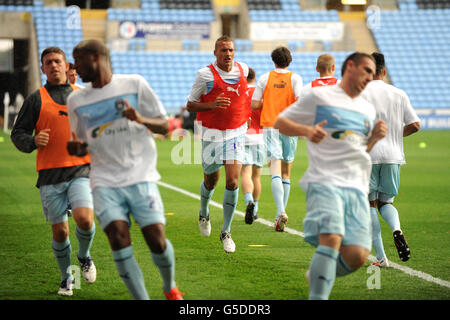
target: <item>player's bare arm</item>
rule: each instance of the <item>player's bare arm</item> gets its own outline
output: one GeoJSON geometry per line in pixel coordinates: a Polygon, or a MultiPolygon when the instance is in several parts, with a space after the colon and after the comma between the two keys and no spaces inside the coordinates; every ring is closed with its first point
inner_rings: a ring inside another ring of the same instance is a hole
{"type": "Polygon", "coordinates": [[[252,100],[251,104],[251,108],[254,110],[258,110],[262,108],[262,100],[260,101],[252,100]]]}
{"type": "Polygon", "coordinates": [[[81,157],[85,156],[88,152],[88,144],[78,139],[77,135],[73,130],[72,133],[72,140],[68,141],[67,144],[67,150],[70,155],[81,157]]]}
{"type": "Polygon", "coordinates": [[[145,126],[150,130],[155,133],[162,134],[166,134],[168,131],[168,123],[167,119],[160,117],[150,118],[142,116],[137,110],[127,105],[127,106],[123,112],[122,111],[122,116],[132,121],[134,121],[145,126]]]}
{"type": "Polygon", "coordinates": [[[370,152],[375,144],[381,139],[385,137],[387,133],[387,128],[386,124],[383,120],[379,120],[375,125],[368,140],[367,149],[365,151],[370,152]]]}
{"type": "Polygon", "coordinates": [[[194,102],[188,101],[187,106],[187,110],[190,112],[199,112],[218,109],[227,109],[231,104],[231,100],[230,98],[225,96],[223,92],[221,94],[217,96],[215,100],[210,102],[194,102]]]}
{"type": "Polygon", "coordinates": [[[410,135],[420,130],[420,123],[418,122],[414,122],[404,127],[403,133],[403,137],[409,136],[410,135]]]}
{"type": "Polygon", "coordinates": [[[317,124],[312,126],[300,124],[286,117],[278,117],[274,125],[274,128],[279,130],[283,134],[287,136],[304,136],[308,138],[311,142],[318,143],[322,141],[328,133],[322,128],[327,122],[325,120],[317,124]]]}

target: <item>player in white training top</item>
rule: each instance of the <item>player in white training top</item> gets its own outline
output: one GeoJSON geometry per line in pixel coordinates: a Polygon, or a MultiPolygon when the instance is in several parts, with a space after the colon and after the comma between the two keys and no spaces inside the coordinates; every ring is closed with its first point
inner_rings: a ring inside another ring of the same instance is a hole
{"type": "Polygon", "coordinates": [[[312,258],[308,273],[310,299],[328,299],[336,276],[346,275],[358,269],[365,263],[371,248],[371,226],[369,205],[367,200],[368,188],[371,166],[371,160],[368,153],[377,141],[386,135],[386,124],[381,120],[374,125],[375,115],[375,108],[359,95],[375,73],[375,63],[370,55],[356,52],[347,57],[342,68],[342,82],[338,85],[312,88],[311,93],[290,106],[280,114],[274,126],[283,134],[291,136],[306,136],[309,166],[300,182],[301,187],[306,191],[307,213],[303,222],[306,241],[318,248],[312,258]]]}
{"type": "Polygon", "coordinates": [[[381,229],[376,209],[392,229],[394,242],[401,260],[406,262],[410,257],[410,250],[400,226],[399,213],[393,205],[394,198],[398,193],[400,182],[400,166],[406,163],[403,148],[403,138],[418,131],[420,127],[420,121],[410,102],[409,98],[404,91],[384,82],[386,71],[384,55],[380,53],[372,53],[376,63],[376,73],[373,80],[363,92],[362,96],[374,105],[377,113],[377,118],[386,122],[388,129],[387,136],[378,143],[370,153],[373,165],[371,174],[369,198],[373,230],[372,229],[373,244],[376,254],[377,260],[374,264],[383,267],[388,267],[389,263],[385,253],[381,235],[381,229]]]}
{"type": "Polygon", "coordinates": [[[150,249],[152,258],[162,276],[164,292],[168,300],[183,300],[175,282],[175,260],[173,247],[170,241],[165,238],[165,220],[163,204],[156,183],[160,176],[156,169],[156,148],[152,133],[167,133],[168,125],[166,112],[158,98],[142,76],[136,75],[112,75],[108,49],[102,42],[95,40],[81,41],[74,49],[73,54],[77,72],[84,82],[90,82],[86,87],[71,94],[68,99],[68,110],[73,138],[68,144],[69,154],[82,155],[89,149],[91,156],[91,184],[94,200],[94,210],[100,224],[109,240],[117,270],[133,297],[140,300],[149,299],[141,270],[134,257],[129,230],[131,223],[130,212],[138,224],[150,249]]]}

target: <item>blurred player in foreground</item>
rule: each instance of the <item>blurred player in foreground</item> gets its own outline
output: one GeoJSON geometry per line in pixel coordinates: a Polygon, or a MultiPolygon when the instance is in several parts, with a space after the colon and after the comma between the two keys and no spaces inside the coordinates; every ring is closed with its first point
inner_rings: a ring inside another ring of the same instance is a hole
{"type": "Polygon", "coordinates": [[[142,76],[136,75],[112,75],[108,48],[98,40],[87,40],[79,43],[73,50],[76,69],[82,80],[90,83],[83,89],[70,95],[68,99],[68,109],[73,138],[66,146],[70,154],[82,156],[89,150],[92,158],[91,183],[93,192],[95,213],[101,226],[108,238],[118,273],[134,298],[142,300],[149,299],[141,270],[134,257],[129,229],[131,224],[130,212],[139,225],[151,253],[153,261],[160,271],[163,282],[163,290],[168,300],[183,300],[175,282],[175,261],[173,245],[165,236],[165,220],[163,204],[156,183],[160,176],[156,169],[157,154],[152,132],[165,134],[168,129],[166,112],[158,98],[142,76]]]}
{"type": "Polygon", "coordinates": [[[344,276],[360,268],[366,261],[371,249],[371,223],[369,205],[367,198],[371,166],[371,160],[369,154],[375,143],[386,135],[386,124],[381,120],[374,125],[375,115],[375,108],[359,95],[375,75],[375,62],[371,55],[360,53],[353,53],[345,60],[342,69],[342,82],[338,85],[313,88],[309,94],[283,111],[273,126],[285,135],[307,137],[309,165],[300,183],[306,193],[307,213],[304,222],[305,240],[317,248],[312,258],[307,275],[309,283],[309,299],[324,300],[329,298],[336,276],[344,276]]]}

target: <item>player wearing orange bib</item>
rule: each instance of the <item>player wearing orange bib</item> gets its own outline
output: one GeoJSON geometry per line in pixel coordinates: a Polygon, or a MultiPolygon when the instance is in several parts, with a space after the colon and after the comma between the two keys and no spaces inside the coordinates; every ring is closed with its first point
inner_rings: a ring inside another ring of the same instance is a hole
{"type": "Polygon", "coordinates": [[[72,295],[73,279],[71,268],[71,255],[72,249],[69,237],[68,214],[70,207],[77,226],[76,231],[78,242],[78,257],[86,283],[93,283],[96,279],[96,268],[90,256],[90,251],[95,233],[95,226],[93,214],[93,202],[89,183],[90,165],[90,159],[89,155],[82,157],[70,156],[66,150],[66,145],[71,137],[66,100],[69,94],[78,88],[68,82],[66,74],[68,66],[64,52],[56,47],[49,47],[42,52],[41,59],[42,64],[41,69],[47,76],[47,84],[32,94],[25,100],[11,134],[11,138],[16,147],[22,152],[30,153],[37,148],[36,166],[38,173],[37,186],[40,190],[42,206],[46,219],[52,226],[52,246],[61,274],[61,282],[58,294],[63,295],[72,295]]]}
{"type": "Polygon", "coordinates": [[[298,137],[289,137],[284,135],[273,129],[273,125],[279,113],[300,98],[303,83],[301,76],[287,70],[292,60],[290,52],[286,47],[279,47],[274,50],[271,55],[273,61],[276,69],[259,77],[255,91],[252,98],[252,107],[254,110],[261,109],[261,124],[264,128],[264,139],[267,150],[267,156],[270,168],[272,193],[277,210],[274,226],[276,231],[283,232],[288,219],[285,209],[288,201],[290,190],[290,174],[292,163],[294,159],[296,151],[298,137]]]}

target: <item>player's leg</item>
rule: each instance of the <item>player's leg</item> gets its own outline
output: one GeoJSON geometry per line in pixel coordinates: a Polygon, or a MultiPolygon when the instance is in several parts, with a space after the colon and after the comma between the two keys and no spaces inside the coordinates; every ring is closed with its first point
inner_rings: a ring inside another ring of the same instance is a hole
{"type": "Polygon", "coordinates": [[[378,205],[378,209],[382,217],[388,224],[393,232],[394,243],[397,249],[399,256],[402,261],[407,261],[410,257],[410,249],[400,225],[399,213],[393,204],[395,197],[398,193],[400,182],[400,165],[396,164],[383,164],[381,170],[381,179],[378,205]]]}
{"type": "Polygon", "coordinates": [[[166,220],[164,214],[164,209],[161,197],[157,185],[151,182],[144,182],[126,188],[128,202],[130,203],[131,211],[136,221],[140,226],[146,242],[150,249],[152,260],[159,269],[163,282],[163,290],[168,300],[182,300],[181,294],[176,287],[175,278],[175,260],[174,249],[171,242],[165,236],[165,227],[166,220]]]}
{"type": "Polygon", "coordinates": [[[241,188],[244,195],[244,201],[246,205],[245,222],[248,224],[252,224],[253,220],[253,215],[255,206],[253,197],[254,187],[252,176],[252,164],[242,165],[241,174],[241,188]]]}
{"type": "Polygon", "coordinates": [[[76,230],[76,236],[78,240],[78,251],[77,256],[80,263],[84,279],[88,283],[93,283],[96,279],[96,268],[91,257],[90,252],[95,234],[96,230],[96,226],[94,221],[93,202],[91,191],[88,178],[76,178],[71,181],[68,190],[68,196],[72,211],[73,217],[77,225],[76,230]]]}
{"type": "Polygon", "coordinates": [[[71,263],[71,257],[72,249],[69,237],[68,214],[68,203],[66,191],[67,187],[67,183],[62,183],[58,184],[40,186],[40,192],[43,211],[47,221],[51,222],[52,234],[52,250],[54,254],[61,274],[61,282],[58,294],[71,296],[73,293],[72,289],[73,285],[73,279],[72,272],[70,267],[71,263]]]}
{"type": "Polygon", "coordinates": [[[150,248],[152,259],[159,270],[163,281],[163,290],[168,300],[183,300],[181,294],[176,286],[175,277],[175,257],[173,245],[165,236],[164,224],[152,224],[142,228],[142,231],[147,244],[150,248]]]}
{"type": "Polygon", "coordinates": [[[256,165],[255,165],[253,166],[252,167],[252,179],[254,187],[253,193],[254,205],[254,212],[253,210],[254,219],[257,219],[258,205],[258,204],[260,197],[262,188],[261,187],[261,179],[262,167],[260,167],[256,165]]]}
{"type": "Polygon", "coordinates": [[[274,223],[275,230],[280,232],[284,231],[285,224],[287,221],[287,216],[285,212],[284,201],[284,191],[281,174],[282,145],[279,131],[272,128],[264,128],[264,137],[271,178],[271,189],[276,208],[276,215],[274,223]]]}
{"type": "Polygon", "coordinates": [[[130,221],[128,215],[130,210],[123,194],[123,188],[115,188],[97,187],[93,190],[94,208],[100,226],[104,231],[107,236],[118,273],[124,282],[127,288],[134,299],[145,300],[149,299],[140,267],[135,259],[129,231],[130,221]]]}
{"type": "Polygon", "coordinates": [[[235,160],[230,163],[230,161],[226,161],[225,165],[226,179],[226,184],[223,199],[223,224],[221,232],[220,239],[223,244],[225,252],[231,253],[235,251],[235,244],[231,237],[231,226],[235,211],[238,200],[239,188],[239,177],[242,166],[241,162],[235,160]]]}
{"type": "Polygon", "coordinates": [[[282,161],[281,164],[281,168],[282,180],[284,195],[283,200],[284,206],[286,209],[290,193],[290,186],[291,188],[290,179],[292,164],[292,162],[286,162],[282,161]]]}
{"type": "Polygon", "coordinates": [[[207,237],[210,236],[211,228],[209,212],[209,204],[220,176],[220,168],[222,164],[220,157],[222,150],[221,148],[222,144],[208,141],[202,141],[202,165],[204,177],[200,187],[200,193],[201,197],[200,201],[199,222],[198,220],[199,229],[202,235],[207,237]]]}
{"type": "Polygon", "coordinates": [[[285,209],[287,207],[290,191],[290,180],[291,170],[292,164],[294,160],[297,148],[298,141],[298,137],[291,137],[280,134],[280,136],[282,143],[282,148],[283,152],[281,172],[282,174],[282,179],[284,192],[284,196],[283,200],[285,209]]]}
{"type": "Polygon", "coordinates": [[[371,249],[372,239],[372,227],[369,203],[367,200],[367,196],[360,191],[355,189],[342,188],[343,200],[344,198],[345,212],[344,217],[345,231],[340,250],[340,254],[337,260],[336,276],[344,276],[355,271],[361,267],[366,261],[371,249]]]}
{"type": "Polygon", "coordinates": [[[303,222],[305,235],[304,240],[317,248],[312,258],[308,272],[309,290],[309,298],[325,300],[329,298],[336,276],[337,261],[339,254],[339,250],[344,232],[344,203],[340,189],[333,186],[313,183],[310,183],[306,194],[307,209],[307,213],[303,222]]]}

